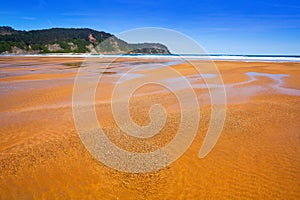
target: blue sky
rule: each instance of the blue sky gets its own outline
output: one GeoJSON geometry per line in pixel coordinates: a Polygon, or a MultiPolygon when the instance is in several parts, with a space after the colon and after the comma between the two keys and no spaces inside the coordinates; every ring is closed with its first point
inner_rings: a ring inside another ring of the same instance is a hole
{"type": "Polygon", "coordinates": [[[194,39],[200,44],[210,53],[243,54],[295,54],[300,55],[300,0],[285,1],[281,0],[221,0],[204,0],[194,1],[180,0],[176,1],[166,0],[155,1],[133,0],[95,0],[91,1],[53,0],[16,0],[14,1],[2,1],[0,9],[0,25],[9,25],[16,29],[26,30],[56,27],[87,27],[108,32],[115,34],[134,28],[149,27],[159,27],[173,29],[183,33],[194,39]]]}

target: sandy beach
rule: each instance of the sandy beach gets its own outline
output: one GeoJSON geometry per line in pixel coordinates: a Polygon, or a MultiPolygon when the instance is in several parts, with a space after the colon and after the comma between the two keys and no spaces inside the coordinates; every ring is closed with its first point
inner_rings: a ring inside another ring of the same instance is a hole
{"type": "MultiPolygon", "coordinates": [[[[174,95],[163,88],[156,85],[145,86],[138,89],[130,100],[130,113],[134,121],[140,125],[147,125],[150,120],[148,114],[150,106],[156,103],[162,104],[168,112],[165,126],[157,136],[147,139],[140,139],[124,135],[115,122],[110,107],[112,92],[120,77],[134,66],[144,65],[148,68],[142,68],[130,75],[128,79],[123,80],[125,84],[133,84],[150,74],[155,74],[158,79],[165,79],[172,85],[176,84],[176,79],[165,75],[164,70],[171,67],[190,81],[199,101],[201,117],[197,135],[190,148],[176,161],[167,167],[155,172],[138,174],[121,172],[106,166],[94,158],[87,150],[81,141],[74,124],[72,108],[72,97],[74,82],[78,69],[87,62],[83,58],[2,56],[0,62],[0,199],[214,199],[300,199],[300,191],[300,63],[284,62],[263,62],[215,61],[225,85],[227,105],[226,119],[222,133],[215,147],[205,158],[199,159],[198,154],[209,125],[211,114],[211,106],[207,87],[192,64],[206,66],[208,62],[194,60],[189,63],[176,62],[165,59],[118,58],[106,71],[100,71],[103,79],[97,88],[95,98],[97,115],[102,128],[112,142],[129,151],[144,152],[152,151],[166,145],[175,135],[180,122],[180,108],[174,95]],[[162,64],[165,67],[154,67],[162,64]]],[[[111,62],[113,58],[102,58],[95,61],[101,70],[111,62]]],[[[215,76],[208,66],[205,70],[207,78],[213,80],[215,76]]],[[[86,72],[86,79],[100,72],[96,70],[86,72]]],[[[186,88],[177,88],[184,92],[186,88]]]]}

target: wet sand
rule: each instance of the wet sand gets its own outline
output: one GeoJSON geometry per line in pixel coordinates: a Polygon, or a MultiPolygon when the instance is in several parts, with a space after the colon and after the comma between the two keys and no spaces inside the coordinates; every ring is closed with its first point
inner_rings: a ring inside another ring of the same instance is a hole
{"type": "MultiPolygon", "coordinates": [[[[152,151],[163,146],[172,140],[179,126],[180,112],[178,103],[174,95],[161,87],[152,85],[139,88],[130,101],[130,113],[137,124],[144,125],[149,124],[148,110],[152,104],[157,103],[164,105],[168,112],[167,122],[158,136],[144,140],[128,137],[120,132],[113,119],[110,107],[111,92],[121,76],[134,66],[145,65],[143,68],[131,74],[124,82],[131,85],[148,74],[154,73],[169,84],[176,84],[176,79],[165,75],[161,64],[170,65],[190,81],[197,95],[200,106],[201,116],[198,133],[193,143],[186,153],[175,162],[163,169],[153,173],[133,174],[117,171],[106,166],[94,159],[82,144],[75,127],[72,111],[72,96],[74,80],[78,69],[84,62],[83,58],[29,57],[0,57],[0,199],[211,199],[300,199],[300,124],[300,63],[241,62],[221,61],[215,62],[222,76],[227,94],[227,115],[223,131],[214,149],[203,160],[197,157],[208,127],[211,114],[211,106],[207,88],[204,82],[191,64],[174,62],[170,60],[125,58],[119,59],[104,72],[100,70],[111,61],[110,57],[98,60],[99,68],[86,74],[86,79],[100,71],[103,75],[103,80],[97,88],[96,98],[96,109],[99,122],[110,140],[126,150],[140,152],[152,151]]],[[[206,66],[204,77],[214,80],[215,76],[205,61],[192,61],[192,63],[206,66]]],[[[179,87],[178,90],[186,90],[179,87]]]]}

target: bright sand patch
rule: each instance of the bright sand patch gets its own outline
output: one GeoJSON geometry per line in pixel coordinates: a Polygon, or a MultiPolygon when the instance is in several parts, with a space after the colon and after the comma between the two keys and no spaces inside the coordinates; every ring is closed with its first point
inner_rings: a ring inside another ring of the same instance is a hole
{"type": "MultiPolygon", "coordinates": [[[[156,172],[144,174],[128,174],[106,167],[91,156],[81,142],[74,126],[72,111],[72,93],[75,73],[84,60],[79,58],[1,57],[0,62],[0,92],[1,96],[0,111],[0,199],[30,199],[34,198],[81,199],[197,199],[205,198],[253,199],[300,199],[300,134],[299,130],[300,112],[300,63],[221,62],[216,62],[224,81],[227,94],[227,116],[222,134],[213,150],[203,159],[198,158],[199,149],[207,130],[210,117],[210,102],[204,82],[190,64],[178,64],[172,67],[188,78],[197,93],[201,110],[201,120],[197,136],[189,150],[178,160],[166,168],[156,172]]],[[[170,61],[128,58],[118,60],[105,74],[102,83],[98,86],[96,96],[97,103],[96,110],[101,125],[111,141],[130,151],[151,151],[163,146],[172,139],[178,128],[180,116],[178,102],[174,96],[161,87],[153,85],[140,88],[131,100],[130,109],[132,117],[138,124],[145,125],[149,123],[148,110],[153,103],[161,103],[168,111],[167,122],[161,133],[153,138],[142,140],[126,136],[119,131],[112,117],[109,102],[113,88],[119,77],[130,68],[139,64],[156,64],[170,61]]],[[[176,79],[164,76],[162,69],[150,69],[137,72],[131,76],[132,80],[125,80],[129,84],[150,73],[158,73],[158,78],[165,79],[171,84],[176,84],[176,79]]],[[[112,60],[104,57],[99,64],[99,70],[112,60]]],[[[215,75],[210,73],[208,68],[203,76],[213,79],[215,75]]],[[[205,61],[192,61],[205,66],[205,61]]]]}

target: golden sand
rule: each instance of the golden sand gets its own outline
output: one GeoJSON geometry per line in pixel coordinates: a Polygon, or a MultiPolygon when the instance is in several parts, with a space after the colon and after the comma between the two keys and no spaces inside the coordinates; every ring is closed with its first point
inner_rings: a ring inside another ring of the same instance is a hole
{"type": "MultiPolygon", "coordinates": [[[[134,174],[116,171],[100,163],[91,156],[82,143],[75,128],[72,112],[72,95],[74,79],[79,66],[83,63],[83,58],[15,57],[0,57],[0,64],[0,199],[204,199],[300,199],[300,95],[300,63],[216,62],[225,84],[227,92],[227,116],[222,134],[213,150],[203,160],[197,157],[208,127],[210,116],[210,106],[205,97],[206,89],[195,87],[201,106],[201,120],[198,133],[192,145],[182,157],[164,169],[152,173],[134,174]],[[253,82],[248,82],[252,73],[260,73],[253,82]],[[275,83],[281,75],[282,85],[275,83]],[[272,74],[269,77],[261,74],[272,74]]],[[[177,100],[173,95],[156,86],[152,86],[140,88],[130,102],[130,109],[133,120],[142,125],[149,123],[148,110],[153,103],[161,103],[168,111],[167,123],[159,135],[145,141],[123,135],[118,129],[112,117],[109,102],[117,77],[114,73],[124,70],[121,64],[164,62],[160,60],[129,59],[123,58],[117,61],[116,65],[97,89],[96,98],[98,103],[96,108],[100,123],[110,139],[124,149],[141,152],[154,150],[161,147],[171,140],[178,128],[180,112],[177,100]]],[[[196,72],[190,64],[183,63],[171,67],[186,76],[194,76],[196,72]]],[[[111,62],[108,58],[102,58],[101,63],[111,62]]],[[[200,80],[194,80],[195,85],[204,83],[200,80]]],[[[192,61],[200,63],[205,67],[205,61],[192,61]]]]}

